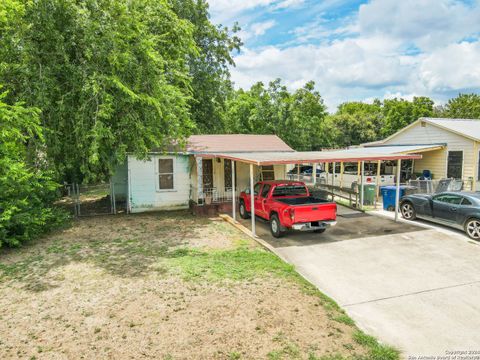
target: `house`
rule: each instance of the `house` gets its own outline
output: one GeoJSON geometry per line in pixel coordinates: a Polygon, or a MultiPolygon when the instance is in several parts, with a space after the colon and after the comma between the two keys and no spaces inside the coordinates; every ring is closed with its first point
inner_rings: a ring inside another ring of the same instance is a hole
{"type": "MultiPolygon", "coordinates": [[[[228,204],[232,197],[232,161],[227,159],[215,157],[205,159],[205,155],[217,153],[282,152],[294,152],[291,148],[276,135],[253,135],[233,134],[231,135],[193,135],[188,138],[186,147],[182,152],[172,153],[167,153],[160,151],[152,151],[147,160],[141,160],[132,155],[128,155],[126,161],[117,168],[111,180],[114,185],[116,198],[126,198],[129,212],[141,212],[150,210],[187,208],[205,204],[228,204]],[[195,156],[201,153],[203,157],[195,156]]],[[[286,169],[284,164],[255,167],[255,179],[283,179],[286,175],[286,169]]],[[[239,162],[235,167],[236,190],[244,190],[249,185],[249,165],[239,162]]]]}
{"type": "Polygon", "coordinates": [[[372,151],[378,152],[383,147],[395,147],[404,148],[408,146],[417,147],[416,152],[422,152],[422,159],[413,161],[412,167],[413,173],[419,175],[425,170],[430,170],[433,179],[452,178],[461,179],[467,184],[466,188],[477,189],[480,178],[479,154],[480,134],[480,119],[425,118],[421,118],[383,140],[361,145],[365,148],[372,148],[372,151]]]}

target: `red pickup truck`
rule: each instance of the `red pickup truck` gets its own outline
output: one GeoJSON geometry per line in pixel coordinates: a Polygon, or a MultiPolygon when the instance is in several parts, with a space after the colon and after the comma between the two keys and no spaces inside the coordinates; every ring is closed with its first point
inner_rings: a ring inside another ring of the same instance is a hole
{"type": "MultiPolygon", "coordinates": [[[[255,215],[269,221],[272,235],[277,238],[282,236],[288,229],[292,229],[304,231],[313,230],[314,232],[323,233],[327,227],[332,226],[336,224],[336,215],[337,207],[335,203],[324,200],[311,196],[308,189],[303,182],[282,180],[274,181],[262,181],[257,183],[254,187],[254,201],[255,215]]],[[[250,189],[247,189],[240,194],[239,207],[240,216],[244,219],[250,217],[251,207],[250,189]]]]}

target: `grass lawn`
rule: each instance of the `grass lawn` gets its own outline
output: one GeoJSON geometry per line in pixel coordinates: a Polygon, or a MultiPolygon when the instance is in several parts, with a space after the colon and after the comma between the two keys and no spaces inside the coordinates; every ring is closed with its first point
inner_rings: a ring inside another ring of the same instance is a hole
{"type": "Polygon", "coordinates": [[[359,331],[349,317],[333,302],[304,280],[289,266],[224,221],[193,217],[185,211],[136,215],[83,218],[74,222],[72,227],[55,233],[21,249],[3,250],[0,255],[0,358],[53,359],[135,359],[144,358],[167,359],[314,359],[330,360],[353,359],[398,359],[398,353],[359,331]]]}

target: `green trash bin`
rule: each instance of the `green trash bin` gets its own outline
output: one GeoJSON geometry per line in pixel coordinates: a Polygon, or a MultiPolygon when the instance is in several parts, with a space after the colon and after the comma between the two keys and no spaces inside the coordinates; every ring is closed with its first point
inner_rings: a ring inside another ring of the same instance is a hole
{"type": "Polygon", "coordinates": [[[363,204],[366,205],[374,205],[376,193],[376,185],[374,184],[364,184],[363,187],[363,204]]]}

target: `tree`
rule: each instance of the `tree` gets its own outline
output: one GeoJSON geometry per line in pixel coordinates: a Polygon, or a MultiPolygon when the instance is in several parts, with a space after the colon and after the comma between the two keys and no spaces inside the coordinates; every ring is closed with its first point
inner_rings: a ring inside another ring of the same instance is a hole
{"type": "Polygon", "coordinates": [[[445,117],[455,118],[474,119],[480,119],[480,95],[476,94],[459,94],[456,98],[450,99],[444,108],[441,115],[445,117]]]}
{"type": "Polygon", "coordinates": [[[339,105],[337,113],[328,117],[328,132],[330,135],[330,144],[334,147],[347,147],[353,145],[375,141],[380,139],[380,130],[383,126],[384,122],[384,118],[380,101],[376,100],[373,104],[369,104],[360,102],[349,102],[339,105]]]}
{"type": "Polygon", "coordinates": [[[8,0],[6,21],[0,21],[0,32],[9,34],[9,47],[1,52],[0,80],[10,92],[9,98],[41,109],[40,116],[46,142],[46,157],[60,178],[70,181],[95,180],[107,177],[116,163],[124,158],[129,151],[142,159],[150,149],[170,144],[173,140],[182,140],[193,131],[194,125],[190,118],[191,82],[188,59],[199,55],[193,38],[194,28],[190,22],[179,18],[171,9],[167,0],[42,0],[21,3],[19,15],[14,16],[18,3],[8,0]],[[10,74],[14,69],[15,78],[10,74]]]}
{"type": "Polygon", "coordinates": [[[255,84],[247,91],[241,89],[235,92],[227,103],[227,127],[231,133],[237,133],[276,134],[293,148],[299,150],[310,150],[322,148],[326,138],[322,127],[326,116],[326,108],[320,95],[315,89],[315,82],[309,82],[302,88],[290,93],[285,86],[281,84],[280,78],[270,82],[267,88],[260,82],[255,84]]]}
{"type": "Polygon", "coordinates": [[[327,137],[325,133],[324,122],[327,114],[325,106],[319,92],[315,90],[313,81],[310,81],[302,88],[295,91],[291,98],[290,116],[287,116],[286,126],[279,132],[281,137],[293,148],[300,151],[318,150],[325,145],[327,137]]]}
{"type": "Polygon", "coordinates": [[[41,162],[38,156],[41,151],[43,138],[37,108],[26,108],[20,103],[9,105],[3,101],[7,95],[4,91],[0,96],[0,187],[1,191],[0,202],[0,247],[4,244],[11,246],[17,246],[30,239],[65,221],[66,215],[61,211],[53,207],[53,202],[57,196],[56,192],[58,185],[52,180],[49,172],[41,167],[41,162]]]}
{"type": "Polygon", "coordinates": [[[394,99],[384,100],[383,104],[384,126],[380,134],[384,137],[388,137],[421,117],[431,117],[433,114],[433,107],[434,103],[429,97],[414,97],[412,101],[401,99],[394,99]]]}
{"type": "Polygon", "coordinates": [[[197,56],[189,57],[188,65],[192,79],[192,87],[193,95],[190,103],[192,118],[197,127],[197,131],[201,133],[220,133],[225,131],[225,125],[226,99],[233,90],[230,80],[229,66],[235,66],[231,53],[235,50],[239,51],[242,41],[234,34],[241,29],[235,23],[231,32],[227,27],[217,26],[211,23],[209,19],[208,6],[206,0],[173,0],[173,8],[179,17],[187,20],[193,24],[193,36],[199,51],[197,56]]]}

